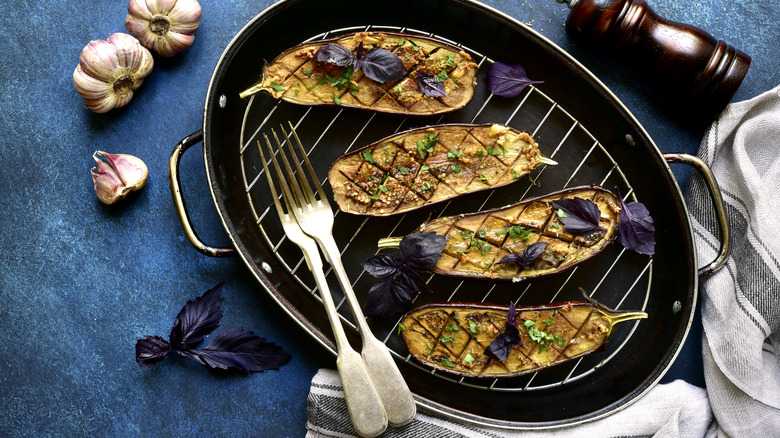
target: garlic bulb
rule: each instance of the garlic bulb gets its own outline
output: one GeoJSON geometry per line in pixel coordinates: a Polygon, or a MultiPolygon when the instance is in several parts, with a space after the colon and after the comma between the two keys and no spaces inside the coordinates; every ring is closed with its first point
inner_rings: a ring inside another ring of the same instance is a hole
{"type": "Polygon", "coordinates": [[[92,156],[98,164],[91,171],[95,191],[99,199],[106,204],[112,204],[124,198],[132,191],[140,190],[145,184],[148,174],[148,169],[144,162],[135,156],[124,154],[112,154],[97,150],[92,156]]]}
{"type": "Polygon", "coordinates": [[[197,0],[130,0],[125,25],[129,32],[139,38],[142,45],[165,57],[170,57],[189,48],[193,44],[194,38],[193,33],[197,31],[202,12],[201,7],[197,0]]]}
{"type": "Polygon", "coordinates": [[[140,87],[145,77],[151,73],[153,66],[153,59],[151,53],[139,43],[137,39],[130,35],[121,33],[116,33],[109,36],[105,41],[99,40],[91,41],[81,52],[80,61],[73,74],[73,82],[77,91],[81,96],[87,108],[98,113],[104,113],[112,109],[124,106],[132,99],[134,91],[140,87]]]}

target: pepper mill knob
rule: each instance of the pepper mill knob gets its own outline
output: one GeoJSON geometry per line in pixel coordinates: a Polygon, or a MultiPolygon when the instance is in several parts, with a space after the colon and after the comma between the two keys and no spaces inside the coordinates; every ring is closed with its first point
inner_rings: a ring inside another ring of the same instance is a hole
{"type": "Polygon", "coordinates": [[[688,107],[693,107],[709,119],[716,117],[732,99],[748,70],[751,60],[749,56],[698,28],[687,24],[673,22],[660,17],[649,8],[644,0],[570,0],[571,11],[567,19],[567,29],[574,34],[601,45],[609,46],[625,54],[636,63],[651,70],[661,80],[661,84],[666,87],[688,107]]]}

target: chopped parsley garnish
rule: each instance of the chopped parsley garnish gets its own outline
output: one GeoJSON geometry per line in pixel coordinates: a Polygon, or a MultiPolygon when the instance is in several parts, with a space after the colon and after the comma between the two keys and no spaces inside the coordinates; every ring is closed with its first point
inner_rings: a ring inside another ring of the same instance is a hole
{"type": "Polygon", "coordinates": [[[378,187],[381,192],[385,193],[389,190],[386,186],[382,185],[379,185],[378,187]]]}
{"type": "Polygon", "coordinates": [[[533,229],[527,229],[521,225],[514,225],[502,230],[497,231],[497,235],[509,234],[509,236],[515,238],[519,238],[523,240],[527,239],[533,231],[533,229]]]}
{"type": "Polygon", "coordinates": [[[433,133],[429,133],[431,134],[426,134],[426,140],[418,140],[416,144],[418,152],[421,157],[425,157],[427,153],[431,153],[439,139],[437,134],[433,133]]]}
{"type": "Polygon", "coordinates": [[[409,169],[407,167],[403,166],[399,166],[398,169],[398,170],[401,174],[406,175],[409,173],[409,169]]]}
{"type": "Polygon", "coordinates": [[[451,171],[456,174],[460,173],[462,170],[462,166],[456,165],[451,165],[450,168],[451,171]]]}
{"type": "Polygon", "coordinates": [[[445,344],[450,343],[455,341],[455,338],[451,336],[443,336],[438,340],[443,344],[445,344]]]}
{"type": "Polygon", "coordinates": [[[455,159],[461,157],[463,152],[460,150],[451,150],[447,152],[447,157],[451,159],[455,159]]]}
{"type": "Polygon", "coordinates": [[[307,70],[303,70],[302,73],[307,76],[310,76],[312,74],[313,70],[311,69],[305,69],[307,70]]]}
{"type": "Polygon", "coordinates": [[[376,162],[370,150],[367,149],[361,153],[361,155],[368,163],[372,164],[376,164],[376,162]]]}
{"type": "Polygon", "coordinates": [[[473,338],[477,338],[476,337],[478,333],[478,328],[477,324],[473,321],[472,320],[468,320],[469,328],[470,333],[473,338]]]}
{"type": "Polygon", "coordinates": [[[557,346],[563,347],[566,343],[565,338],[559,335],[550,334],[538,328],[535,320],[526,320],[523,324],[523,326],[526,330],[531,340],[542,345],[538,351],[543,352],[549,349],[550,342],[555,342],[557,346]]]}
{"type": "Polygon", "coordinates": [[[446,330],[446,331],[450,332],[454,332],[459,330],[459,326],[455,323],[454,322],[450,322],[447,327],[446,330]]]}
{"type": "Polygon", "coordinates": [[[271,87],[275,90],[280,92],[284,91],[284,89],[279,83],[275,82],[271,82],[271,87]]]}
{"type": "Polygon", "coordinates": [[[451,368],[456,366],[457,365],[447,358],[442,358],[441,361],[442,364],[446,366],[451,368]]]}
{"type": "Polygon", "coordinates": [[[467,353],[464,358],[463,361],[464,362],[470,366],[474,364],[473,363],[475,359],[470,353],[467,353]]]}
{"type": "Polygon", "coordinates": [[[490,155],[495,156],[502,155],[506,157],[507,152],[503,145],[498,144],[497,147],[487,147],[487,151],[490,155]]]}

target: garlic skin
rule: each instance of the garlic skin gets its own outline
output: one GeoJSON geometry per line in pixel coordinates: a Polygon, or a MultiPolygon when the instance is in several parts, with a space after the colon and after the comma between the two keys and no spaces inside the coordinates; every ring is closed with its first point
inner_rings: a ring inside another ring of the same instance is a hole
{"type": "Polygon", "coordinates": [[[148,168],[142,160],[134,156],[125,154],[112,154],[101,151],[97,151],[92,155],[97,164],[91,171],[96,195],[103,203],[110,205],[126,197],[130,192],[139,190],[145,185],[148,175],[148,168]]]}
{"type": "Polygon", "coordinates": [[[187,49],[193,44],[195,38],[192,34],[198,30],[202,9],[197,0],[130,0],[125,23],[127,30],[139,39],[142,45],[165,57],[170,57],[187,49]]]}
{"type": "Polygon", "coordinates": [[[81,53],[79,63],[73,74],[73,82],[76,90],[81,96],[87,108],[98,113],[104,113],[123,106],[130,102],[135,91],[142,85],[144,78],[151,73],[153,66],[153,58],[150,52],[140,44],[138,40],[130,35],[122,33],[114,33],[105,40],[94,40],[84,47],[81,53]]]}

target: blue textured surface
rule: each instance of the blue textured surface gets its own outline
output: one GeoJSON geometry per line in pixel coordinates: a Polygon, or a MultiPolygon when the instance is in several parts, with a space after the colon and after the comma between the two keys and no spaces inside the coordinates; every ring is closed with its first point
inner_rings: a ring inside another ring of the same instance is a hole
{"type": "MultiPolygon", "coordinates": [[[[99,116],[85,109],[70,80],[84,44],[123,31],[127,0],[21,1],[0,3],[0,44],[5,50],[0,69],[0,158],[3,168],[0,178],[0,249],[0,436],[303,436],[305,428],[305,404],[310,380],[319,367],[332,366],[334,361],[265,294],[239,259],[214,259],[199,254],[184,237],[170,197],[167,163],[174,144],[200,127],[207,84],[223,48],[245,23],[270,5],[271,1],[200,1],[205,12],[192,49],[172,59],[157,58],[154,70],[129,107],[99,116]],[[173,356],[151,369],[139,369],[134,360],[134,341],[146,334],[166,337],[182,304],[221,281],[225,281],[222,327],[243,326],[291,351],[293,359],[279,370],[244,376],[216,376],[194,362],[173,356]],[[146,187],[128,202],[106,207],[94,197],[90,172],[93,151],[135,154],[146,162],[151,173],[146,187]]],[[[664,152],[696,152],[703,130],[675,121],[645,100],[651,91],[636,81],[633,70],[570,41],[563,28],[568,8],[553,0],[485,2],[532,27],[574,55],[624,101],[664,152]]],[[[657,0],[649,3],[660,15],[701,27],[751,55],[754,62],[735,100],[748,99],[780,83],[777,24],[780,14],[769,2],[724,0],[677,1],[657,0]]],[[[228,244],[208,191],[201,154],[188,153],[181,162],[182,184],[194,224],[204,241],[217,246],[228,244]]],[[[666,380],[680,377],[702,386],[699,322],[666,380]]]]}

